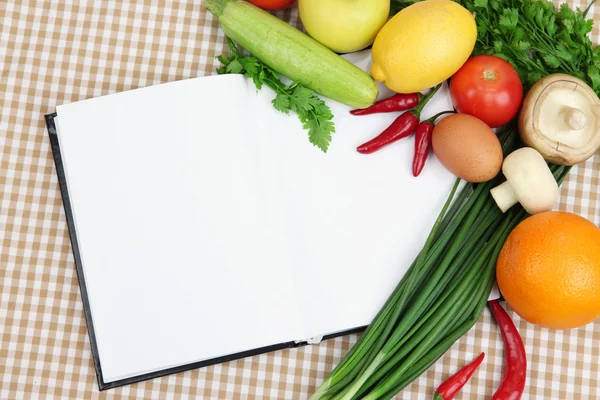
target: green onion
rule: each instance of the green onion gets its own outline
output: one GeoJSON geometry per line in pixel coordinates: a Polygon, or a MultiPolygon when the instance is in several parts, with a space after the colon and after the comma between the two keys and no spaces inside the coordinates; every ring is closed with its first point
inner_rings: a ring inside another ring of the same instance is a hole
{"type": "MultiPolygon", "coordinates": [[[[480,184],[465,183],[456,196],[461,181],[456,182],[420,253],[385,304],[359,340],[320,386],[311,399],[353,400],[358,399],[388,399],[407,386],[437,360],[476,323],[487,302],[494,281],[496,260],[508,235],[527,215],[521,206],[515,206],[505,214],[500,211],[489,193],[492,188],[503,181],[500,175],[492,181],[480,184]]],[[[509,154],[521,145],[514,126],[500,135],[504,155],[509,154]]],[[[561,184],[569,172],[569,167],[550,165],[557,182],[561,184]]]]}

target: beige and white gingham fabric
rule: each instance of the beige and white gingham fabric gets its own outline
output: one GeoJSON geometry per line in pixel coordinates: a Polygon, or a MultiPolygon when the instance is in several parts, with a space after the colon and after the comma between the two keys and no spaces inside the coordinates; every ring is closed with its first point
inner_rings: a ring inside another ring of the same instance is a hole
{"type": "MultiPolygon", "coordinates": [[[[357,338],[353,335],[298,349],[276,352],[161,378],[103,392],[98,391],[67,228],[43,115],[54,111],[56,105],[135,88],[215,73],[214,57],[223,51],[224,37],[217,24],[199,0],[177,1],[128,1],[0,0],[0,400],[27,399],[125,399],[306,399],[357,338]]],[[[526,344],[529,364],[525,399],[600,399],[600,323],[565,332],[536,328],[513,315],[526,344]]],[[[469,399],[489,397],[500,381],[504,349],[497,329],[487,310],[476,326],[424,375],[397,397],[404,399],[427,399],[443,378],[484,350],[487,355],[483,365],[458,398],[469,399]]],[[[575,169],[563,187],[560,208],[574,212],[600,223],[600,155],[596,155],[581,168],[575,169]]],[[[298,21],[296,8],[277,15],[294,23],[298,21]]],[[[599,32],[596,25],[593,38],[598,39],[599,32]]],[[[598,10],[593,17],[600,23],[598,10]]]]}

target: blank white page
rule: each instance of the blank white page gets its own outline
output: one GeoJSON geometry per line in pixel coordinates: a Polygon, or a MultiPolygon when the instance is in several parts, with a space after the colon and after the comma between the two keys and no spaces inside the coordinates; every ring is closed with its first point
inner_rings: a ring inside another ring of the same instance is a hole
{"type": "MultiPolygon", "coordinates": [[[[349,114],[350,108],[336,102],[328,101],[335,116],[336,132],[329,150],[325,155],[308,143],[306,133],[300,130],[299,122],[293,132],[289,132],[289,119],[265,109],[256,113],[266,147],[261,154],[272,162],[278,176],[278,193],[285,208],[286,230],[293,260],[294,280],[304,323],[304,338],[310,338],[369,324],[419,252],[455,181],[454,177],[432,155],[418,179],[412,176],[414,137],[404,139],[370,155],[358,154],[356,147],[382,132],[400,113],[356,117],[349,114]]],[[[423,111],[422,120],[441,112],[454,109],[445,84],[423,111]]],[[[370,51],[345,55],[352,62],[368,72],[371,64],[370,51]]],[[[392,94],[380,84],[380,99],[392,94]]],[[[270,98],[273,94],[263,90],[257,97],[270,98]]],[[[262,99],[255,104],[264,104],[262,99]]]]}
{"type": "Polygon", "coordinates": [[[171,83],[89,100],[58,107],[59,137],[82,257],[82,261],[104,380],[108,382],[183,364],[293,340],[301,332],[282,219],[261,176],[263,168],[257,150],[259,143],[252,114],[246,103],[254,88],[242,76],[218,76],[171,83]]]}
{"type": "MultiPolygon", "coordinates": [[[[356,153],[356,146],[380,133],[398,114],[352,117],[347,106],[327,100],[335,115],[336,133],[326,155],[310,144],[297,116],[278,113],[270,103],[274,93],[266,88],[258,92],[241,76],[220,76],[171,83],[58,107],[58,120],[61,143],[103,373],[107,382],[156,370],[269,345],[328,334],[368,324],[416,256],[455,179],[431,156],[421,177],[411,177],[414,141],[411,137],[369,156],[356,153]]],[[[446,87],[424,111],[424,117],[452,108],[446,87]]],[[[347,56],[368,71],[369,51],[347,56]]],[[[381,97],[391,95],[381,86],[381,97]]]]}

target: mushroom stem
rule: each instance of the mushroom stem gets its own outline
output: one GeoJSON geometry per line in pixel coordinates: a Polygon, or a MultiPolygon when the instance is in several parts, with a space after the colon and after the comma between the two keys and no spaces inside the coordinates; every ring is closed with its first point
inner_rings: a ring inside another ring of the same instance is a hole
{"type": "Polygon", "coordinates": [[[490,191],[490,193],[500,209],[504,213],[513,206],[519,202],[519,200],[510,183],[507,181],[497,186],[490,191]]]}
{"type": "Polygon", "coordinates": [[[563,114],[566,125],[573,130],[580,130],[584,128],[586,124],[587,120],[585,113],[580,109],[568,106],[563,106],[561,113],[563,114]]]}

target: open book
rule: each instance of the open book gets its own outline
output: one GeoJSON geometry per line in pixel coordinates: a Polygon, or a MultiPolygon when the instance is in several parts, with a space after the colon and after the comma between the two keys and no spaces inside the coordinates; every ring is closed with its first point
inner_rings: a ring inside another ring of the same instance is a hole
{"type": "MultiPolygon", "coordinates": [[[[371,321],[419,251],[455,180],[432,156],[419,179],[411,176],[414,138],[405,139],[372,155],[360,155],[355,147],[381,132],[398,114],[353,117],[346,106],[328,100],[334,114],[337,132],[326,155],[310,144],[296,116],[279,113],[271,106],[272,90],[257,91],[251,82],[238,74],[191,79],[100,97],[57,107],[57,112],[47,118],[70,231],[99,384],[102,389],[271,350],[303,344],[364,327],[371,321]]],[[[445,87],[424,110],[423,118],[452,107],[445,87]]],[[[371,56],[366,52],[353,55],[353,61],[366,70],[371,56]]]]}

